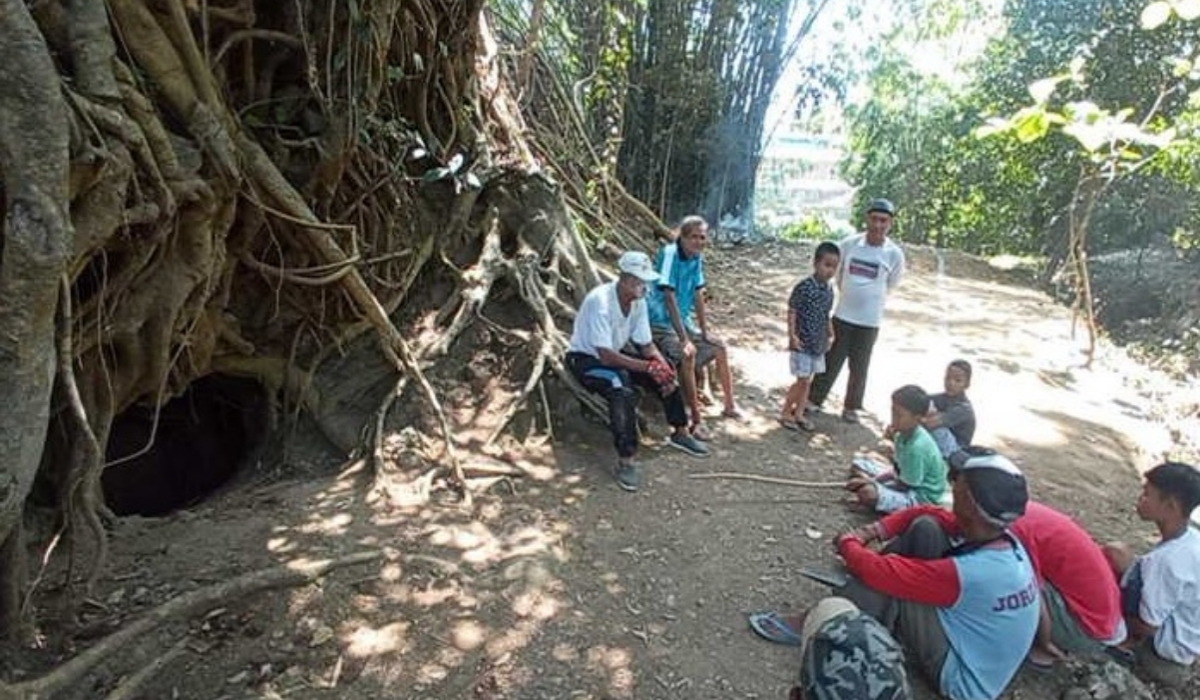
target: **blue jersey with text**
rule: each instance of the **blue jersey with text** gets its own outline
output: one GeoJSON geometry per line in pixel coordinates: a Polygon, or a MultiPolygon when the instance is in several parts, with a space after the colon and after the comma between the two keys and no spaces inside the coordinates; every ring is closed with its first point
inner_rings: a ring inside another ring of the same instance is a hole
{"type": "Polygon", "coordinates": [[[1022,546],[1012,538],[1011,546],[982,548],[954,557],[960,583],[960,596],[954,605],[936,610],[951,647],[941,672],[940,684],[942,693],[956,700],[993,700],[1001,694],[1019,668],[1033,641],[1039,621],[1039,587],[1030,559],[1022,546]]]}

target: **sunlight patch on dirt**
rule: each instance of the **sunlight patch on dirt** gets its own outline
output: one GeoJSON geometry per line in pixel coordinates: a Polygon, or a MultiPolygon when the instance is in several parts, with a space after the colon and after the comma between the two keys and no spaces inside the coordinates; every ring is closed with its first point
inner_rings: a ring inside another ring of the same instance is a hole
{"type": "Polygon", "coordinates": [[[347,654],[356,657],[366,657],[379,655],[402,650],[406,643],[406,634],[410,623],[401,621],[389,623],[379,627],[373,627],[362,622],[343,637],[347,654]]]}
{"type": "Polygon", "coordinates": [[[631,667],[633,655],[628,648],[601,645],[588,649],[586,655],[587,663],[589,668],[606,679],[608,692],[615,698],[626,698],[633,697],[634,681],[634,675],[631,667]]]}

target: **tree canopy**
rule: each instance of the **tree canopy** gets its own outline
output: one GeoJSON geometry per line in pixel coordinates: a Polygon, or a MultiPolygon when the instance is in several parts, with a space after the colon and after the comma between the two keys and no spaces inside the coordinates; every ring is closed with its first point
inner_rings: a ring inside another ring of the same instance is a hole
{"type": "MultiPolygon", "coordinates": [[[[1154,236],[1195,241],[1197,179],[1192,165],[1195,142],[1195,29],[1192,2],[1152,3],[1150,13],[1167,12],[1151,26],[1143,20],[1147,5],[1116,0],[1006,0],[1001,9],[1002,31],[988,41],[979,58],[959,67],[968,79],[962,87],[952,87],[936,76],[919,71],[899,52],[885,52],[868,73],[869,99],[850,108],[852,155],[845,173],[864,192],[889,192],[903,202],[898,229],[903,237],[985,253],[1011,252],[1049,256],[1051,272],[1067,258],[1068,214],[1081,173],[1109,141],[1097,129],[1098,122],[1118,118],[1151,134],[1173,126],[1173,147],[1109,185],[1095,203],[1089,244],[1094,252],[1145,245],[1154,236]],[[977,129],[991,119],[1013,116],[1034,102],[1049,107],[1025,112],[1010,124],[1013,138],[982,138],[977,129]],[[1050,111],[1076,126],[1051,130],[1050,111]],[[1080,149],[1084,128],[1101,141],[1080,149]]],[[[1112,152],[1122,164],[1132,164],[1155,150],[1145,142],[1112,152]]],[[[889,40],[905,41],[903,31],[889,40]]]]}

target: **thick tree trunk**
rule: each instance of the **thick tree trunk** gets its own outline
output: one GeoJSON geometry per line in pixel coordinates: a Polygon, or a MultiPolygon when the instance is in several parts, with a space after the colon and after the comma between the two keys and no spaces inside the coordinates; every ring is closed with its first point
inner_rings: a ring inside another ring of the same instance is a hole
{"type": "Polygon", "coordinates": [[[19,554],[22,510],[43,455],[55,362],[55,315],[60,279],[67,255],[71,228],[66,214],[69,140],[67,112],[62,96],[59,78],[44,41],[23,0],[0,0],[0,66],[0,167],[6,206],[0,268],[0,396],[6,401],[0,413],[0,550],[5,558],[0,563],[0,633],[10,637],[18,632],[15,592],[19,589],[23,575],[19,554]]]}
{"type": "MultiPolygon", "coordinates": [[[[570,102],[552,105],[567,127],[554,141],[585,146],[593,158],[548,157],[527,140],[530,130],[508,85],[513,67],[491,36],[481,0],[450,4],[418,0],[365,0],[355,3],[247,1],[232,8],[182,0],[66,0],[36,4],[32,20],[23,0],[0,0],[0,198],[8,212],[0,263],[0,576],[0,625],[11,633],[24,578],[19,568],[22,512],[35,475],[51,490],[74,562],[87,562],[88,583],[103,570],[108,512],[100,486],[110,428],[134,403],[160,406],[212,371],[258,378],[274,400],[290,401],[323,417],[310,380],[328,356],[371,329],[386,359],[384,380],[406,392],[420,390],[419,401],[395,402],[409,426],[435,427],[443,445],[432,470],[469,495],[453,434],[438,365],[431,357],[452,347],[478,321],[497,326],[482,313],[489,300],[524,305],[507,334],[529,338],[532,372],[509,378],[520,391],[503,413],[516,414],[546,370],[562,373],[563,323],[599,276],[576,220],[625,248],[647,247],[642,237],[666,228],[597,164],[596,149],[574,132],[586,120],[570,102]],[[414,335],[401,323],[437,309],[444,326],[414,335]],[[589,195],[598,171],[601,196],[589,195]]],[[[530,84],[543,82],[540,56],[531,65],[530,84]]],[[[155,450],[154,432],[133,454],[155,450]]],[[[387,409],[372,426],[387,429],[387,409]]]]}

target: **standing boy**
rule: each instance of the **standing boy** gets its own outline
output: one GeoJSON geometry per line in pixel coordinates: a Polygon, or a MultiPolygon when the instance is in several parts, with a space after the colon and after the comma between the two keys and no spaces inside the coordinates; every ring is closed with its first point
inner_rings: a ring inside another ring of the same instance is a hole
{"type": "Polygon", "coordinates": [[[1105,546],[1105,552],[1120,580],[1122,606],[1129,637],[1121,646],[1135,658],[1137,667],[1152,680],[1177,688],[1189,682],[1194,664],[1200,653],[1200,534],[1190,523],[1191,512],[1200,504],[1200,471],[1191,465],[1175,462],[1164,462],[1146,472],[1144,485],[1136,507],[1139,518],[1156,524],[1161,540],[1148,552],[1135,558],[1127,545],[1116,543],[1105,546]]]}
{"type": "Polygon", "coordinates": [[[826,358],[826,371],[814,378],[811,393],[811,405],[821,407],[845,363],[849,359],[849,374],[842,415],[846,422],[858,422],[858,411],[862,409],[870,360],[879,329],[887,296],[899,283],[905,269],[905,257],[901,248],[888,239],[896,209],[888,199],[876,199],[868,205],[866,217],[866,232],[845,238],[840,244],[841,262],[838,274],[838,300],[833,319],[835,338],[826,358]]]}
{"type": "Polygon", "coordinates": [[[825,370],[824,356],[833,340],[833,329],[830,318],[834,295],[829,282],[837,272],[841,252],[835,243],[823,242],[817,246],[813,259],[813,274],[795,285],[789,297],[787,319],[790,370],[795,379],[785,398],[779,421],[784,428],[811,431],[815,428],[804,415],[812,378],[825,370]]]}
{"type": "Polygon", "coordinates": [[[603,395],[609,406],[609,421],[618,457],[614,475],[619,486],[628,491],[636,491],[640,482],[640,470],[634,459],[638,443],[636,413],[638,398],[636,387],[640,386],[661,395],[667,420],[673,429],[668,444],[696,457],[707,457],[708,449],[688,433],[686,410],[672,369],[653,345],[644,297],[646,284],[657,280],[658,276],[646,253],[631,251],[623,254],[618,261],[619,278],[590,290],[581,306],[575,319],[566,362],[572,373],[584,387],[603,395]],[[625,352],[626,343],[632,343],[639,355],[625,352]]]}

